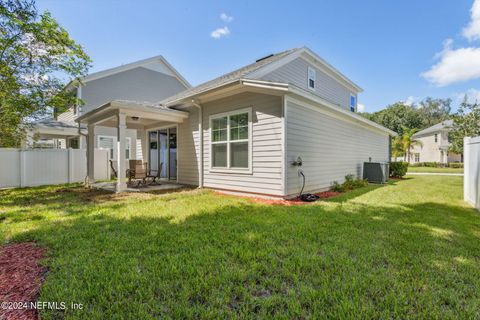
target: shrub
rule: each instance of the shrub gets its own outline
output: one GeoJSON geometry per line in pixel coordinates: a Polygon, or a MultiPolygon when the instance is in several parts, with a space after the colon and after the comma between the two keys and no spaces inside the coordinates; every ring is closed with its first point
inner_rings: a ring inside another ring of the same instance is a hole
{"type": "Polygon", "coordinates": [[[406,162],[391,162],[389,165],[389,176],[392,177],[402,177],[406,175],[408,168],[408,163],[406,162]]]}
{"type": "Polygon", "coordinates": [[[331,190],[335,192],[345,192],[345,188],[344,188],[343,184],[338,183],[338,181],[333,181],[332,185],[331,190]]]}
{"type": "Polygon", "coordinates": [[[333,181],[332,185],[331,190],[337,192],[343,192],[354,189],[367,186],[369,182],[365,179],[357,179],[353,174],[349,174],[345,176],[345,181],[343,184],[339,184],[337,181],[333,181]]]}
{"type": "Polygon", "coordinates": [[[464,168],[464,164],[459,162],[460,163],[449,163],[448,167],[449,166],[451,168],[464,168]]]}
{"type": "Polygon", "coordinates": [[[418,163],[412,164],[412,166],[417,167],[433,167],[435,168],[440,166],[440,164],[436,162],[420,162],[418,163]]]}

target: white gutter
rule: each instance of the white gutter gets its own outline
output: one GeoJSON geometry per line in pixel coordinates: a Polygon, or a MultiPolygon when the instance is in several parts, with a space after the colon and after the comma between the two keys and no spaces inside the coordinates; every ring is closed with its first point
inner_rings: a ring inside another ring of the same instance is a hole
{"type": "Polygon", "coordinates": [[[192,105],[198,108],[199,112],[198,120],[199,140],[199,188],[203,188],[204,184],[203,178],[204,172],[204,154],[203,149],[204,151],[203,140],[203,110],[202,106],[193,99],[192,100],[192,105]]]}

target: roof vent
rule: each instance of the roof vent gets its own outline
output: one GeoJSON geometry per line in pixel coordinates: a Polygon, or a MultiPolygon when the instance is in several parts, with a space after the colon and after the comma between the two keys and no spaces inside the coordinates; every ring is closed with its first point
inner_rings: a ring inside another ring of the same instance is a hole
{"type": "Polygon", "coordinates": [[[270,54],[268,55],[256,60],[256,62],[259,62],[266,59],[271,57],[275,55],[274,54],[270,54]]]}

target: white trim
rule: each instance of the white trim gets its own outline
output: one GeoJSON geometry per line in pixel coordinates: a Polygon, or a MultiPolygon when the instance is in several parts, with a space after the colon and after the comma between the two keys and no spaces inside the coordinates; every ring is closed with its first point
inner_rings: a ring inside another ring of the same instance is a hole
{"type": "Polygon", "coordinates": [[[288,96],[284,95],[282,99],[282,110],[283,114],[282,121],[282,141],[281,145],[282,153],[282,187],[283,195],[285,196],[287,192],[287,156],[287,114],[288,96]]]}
{"type": "Polygon", "coordinates": [[[189,118],[189,113],[183,111],[152,106],[133,101],[113,100],[98,107],[82,115],[75,119],[76,122],[93,122],[100,122],[115,115],[115,112],[120,110],[128,116],[136,116],[142,118],[174,122],[183,122],[183,119],[189,118]]]}
{"type": "MultiPolygon", "coordinates": [[[[173,125],[171,123],[170,125],[166,125],[153,128],[150,128],[145,130],[146,134],[147,154],[147,162],[150,166],[151,162],[150,161],[150,142],[149,140],[150,136],[150,132],[162,130],[175,128],[176,130],[176,145],[177,143],[176,152],[176,179],[172,179],[171,180],[169,176],[168,181],[173,181],[180,182],[179,175],[179,139],[179,132],[180,132],[178,123],[173,125]]],[[[169,175],[170,165],[169,163],[167,168],[167,166],[166,165],[166,170],[168,170],[168,177],[169,175]]],[[[160,142],[158,139],[157,143],[158,151],[160,148],[160,142]]],[[[168,154],[168,159],[170,162],[170,154],[168,154]]],[[[168,150],[170,150],[170,147],[168,147],[168,150]]],[[[167,139],[167,143],[169,143],[168,141],[167,139]]],[[[160,159],[157,160],[160,161],[160,159]]]]}
{"type": "Polygon", "coordinates": [[[253,174],[253,142],[252,138],[253,132],[252,111],[253,107],[248,107],[246,108],[238,109],[226,112],[209,115],[209,134],[210,138],[209,143],[209,172],[216,173],[226,173],[249,174],[253,174]],[[234,115],[243,114],[248,113],[248,139],[230,141],[230,123],[229,118],[234,115]],[[230,150],[231,144],[238,142],[248,142],[248,168],[239,168],[231,167],[230,150]],[[227,117],[227,141],[213,142],[212,125],[213,120],[223,117],[227,117]],[[226,144],[227,148],[227,167],[213,167],[213,144],[226,144]]]}
{"type": "Polygon", "coordinates": [[[357,111],[357,107],[358,103],[357,100],[357,96],[351,93],[350,95],[349,108],[351,112],[358,112],[357,111]],[[353,107],[353,111],[352,111],[352,107],[351,102],[353,97],[355,102],[355,103],[353,107]]]}
{"type": "Polygon", "coordinates": [[[315,91],[316,83],[316,69],[310,66],[308,66],[307,71],[307,88],[313,91],[315,91]],[[314,81],[313,82],[313,86],[314,87],[310,86],[310,80],[314,81]],[[312,74],[312,78],[311,76],[312,74]]]}

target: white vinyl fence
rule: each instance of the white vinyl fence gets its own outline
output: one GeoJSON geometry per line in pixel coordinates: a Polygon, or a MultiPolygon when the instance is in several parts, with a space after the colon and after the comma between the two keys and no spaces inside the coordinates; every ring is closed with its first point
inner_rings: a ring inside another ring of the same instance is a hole
{"type": "MultiPolygon", "coordinates": [[[[21,187],[68,183],[79,182],[83,182],[87,174],[86,165],[87,161],[85,149],[9,149],[0,149],[0,188],[9,187],[21,187]]],[[[109,178],[110,173],[108,151],[106,150],[95,149],[95,179],[101,180],[109,178]]]]}
{"type": "Polygon", "coordinates": [[[464,140],[464,200],[468,202],[476,208],[480,210],[480,136],[472,138],[466,137],[464,140]]]}

